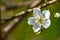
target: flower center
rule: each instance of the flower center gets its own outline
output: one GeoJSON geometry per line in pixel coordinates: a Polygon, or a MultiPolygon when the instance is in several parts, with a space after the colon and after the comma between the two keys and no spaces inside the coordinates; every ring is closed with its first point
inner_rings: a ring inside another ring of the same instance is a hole
{"type": "Polygon", "coordinates": [[[42,25],[42,18],[40,18],[39,20],[38,18],[38,23],[41,23],[42,25]]]}

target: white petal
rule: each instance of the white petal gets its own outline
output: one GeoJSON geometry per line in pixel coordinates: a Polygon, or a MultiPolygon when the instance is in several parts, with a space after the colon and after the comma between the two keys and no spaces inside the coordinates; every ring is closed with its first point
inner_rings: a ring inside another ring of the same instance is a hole
{"type": "Polygon", "coordinates": [[[48,28],[50,25],[51,24],[50,19],[47,19],[43,21],[42,25],[44,28],[48,28]]]}
{"type": "Polygon", "coordinates": [[[34,25],[35,24],[35,20],[34,17],[29,17],[28,20],[28,24],[30,25],[34,25]]]}
{"type": "Polygon", "coordinates": [[[43,16],[45,19],[49,19],[50,15],[50,14],[49,10],[43,10],[42,12],[43,16]]]}
{"type": "Polygon", "coordinates": [[[34,32],[38,32],[41,28],[41,24],[35,24],[33,27],[34,32]]]}
{"type": "Polygon", "coordinates": [[[33,13],[36,18],[38,18],[40,16],[41,10],[38,8],[34,8],[33,13]]]}

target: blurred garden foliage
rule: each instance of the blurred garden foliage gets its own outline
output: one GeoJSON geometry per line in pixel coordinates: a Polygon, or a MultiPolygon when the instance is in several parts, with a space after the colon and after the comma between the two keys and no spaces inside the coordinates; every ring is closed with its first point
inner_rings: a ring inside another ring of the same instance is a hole
{"type": "MultiPolygon", "coordinates": [[[[1,38],[5,40],[60,40],[60,17],[59,18],[55,18],[54,15],[56,12],[59,12],[60,13],[60,0],[57,0],[57,2],[53,3],[52,4],[48,5],[45,6],[45,7],[41,7],[41,10],[48,9],[51,12],[50,19],[51,19],[51,24],[50,27],[48,29],[44,29],[42,34],[38,34],[37,36],[36,33],[35,34],[33,30],[31,25],[28,25],[28,23],[27,23],[29,17],[33,15],[33,11],[30,12],[26,12],[26,10],[30,9],[30,8],[33,9],[35,7],[39,6],[45,3],[45,0],[40,1],[39,3],[35,3],[38,4],[36,6],[32,7],[32,4],[36,1],[38,2],[39,0],[37,1],[37,0],[0,0],[0,9],[1,9],[1,28],[3,30],[5,27],[8,27],[13,24],[12,28],[8,32],[1,31],[2,32],[1,35],[2,37],[1,38]],[[21,11],[25,11],[25,14],[19,16],[16,16],[17,14],[20,13],[21,11]],[[15,19],[17,18],[18,19],[17,21],[15,19]],[[23,4],[23,5],[20,5],[20,4],[23,4]],[[23,3],[25,3],[24,5],[23,3]],[[27,3],[29,3],[27,4],[27,3]],[[13,23],[13,22],[15,22],[13,23]],[[18,6],[17,5],[18,5],[18,6]],[[15,20],[15,21],[14,20],[15,20]],[[12,24],[11,23],[12,23],[12,24]]],[[[47,2],[52,1],[52,0],[47,0],[47,2]]]]}

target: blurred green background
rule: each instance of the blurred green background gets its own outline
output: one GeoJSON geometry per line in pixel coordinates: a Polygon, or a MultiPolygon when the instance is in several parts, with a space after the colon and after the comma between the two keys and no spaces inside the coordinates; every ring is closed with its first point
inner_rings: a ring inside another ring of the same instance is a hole
{"type": "MultiPolygon", "coordinates": [[[[42,8],[41,9],[41,10],[48,9],[49,9],[50,13],[51,11],[50,21],[51,19],[51,24],[49,28],[48,29],[44,29],[43,33],[41,34],[36,35],[36,33],[34,33],[34,32],[31,25],[27,25],[29,24],[27,22],[29,17],[33,16],[33,14],[32,16],[33,12],[28,13],[24,15],[24,16],[15,27],[16,28],[12,28],[14,29],[8,34],[8,36],[6,40],[60,40],[60,18],[55,18],[54,15],[57,11],[58,12],[60,13],[60,1],[59,1],[55,3],[42,8]]],[[[11,18],[12,17],[18,13],[24,10],[26,10],[30,7],[28,6],[24,6],[24,7],[13,9],[8,10],[4,12],[2,12],[1,16],[2,14],[2,19],[6,18],[9,13],[11,18]]],[[[28,0],[13,0],[13,3],[16,3],[26,1],[30,1],[28,0]]],[[[3,6],[3,2],[6,0],[2,0],[1,4],[0,2],[1,6],[3,6]]],[[[10,23],[10,21],[9,21],[4,24],[6,24],[10,23]]],[[[31,0],[31,1],[32,1],[33,0],[31,0]]],[[[11,21],[12,21],[12,20],[11,19],[11,21]]]]}

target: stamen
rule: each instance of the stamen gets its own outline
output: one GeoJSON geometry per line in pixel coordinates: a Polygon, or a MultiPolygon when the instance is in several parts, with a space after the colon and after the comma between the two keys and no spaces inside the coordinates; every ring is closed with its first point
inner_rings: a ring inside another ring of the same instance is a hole
{"type": "Polygon", "coordinates": [[[39,20],[38,18],[38,23],[41,23],[42,25],[42,18],[40,18],[39,20]]]}

